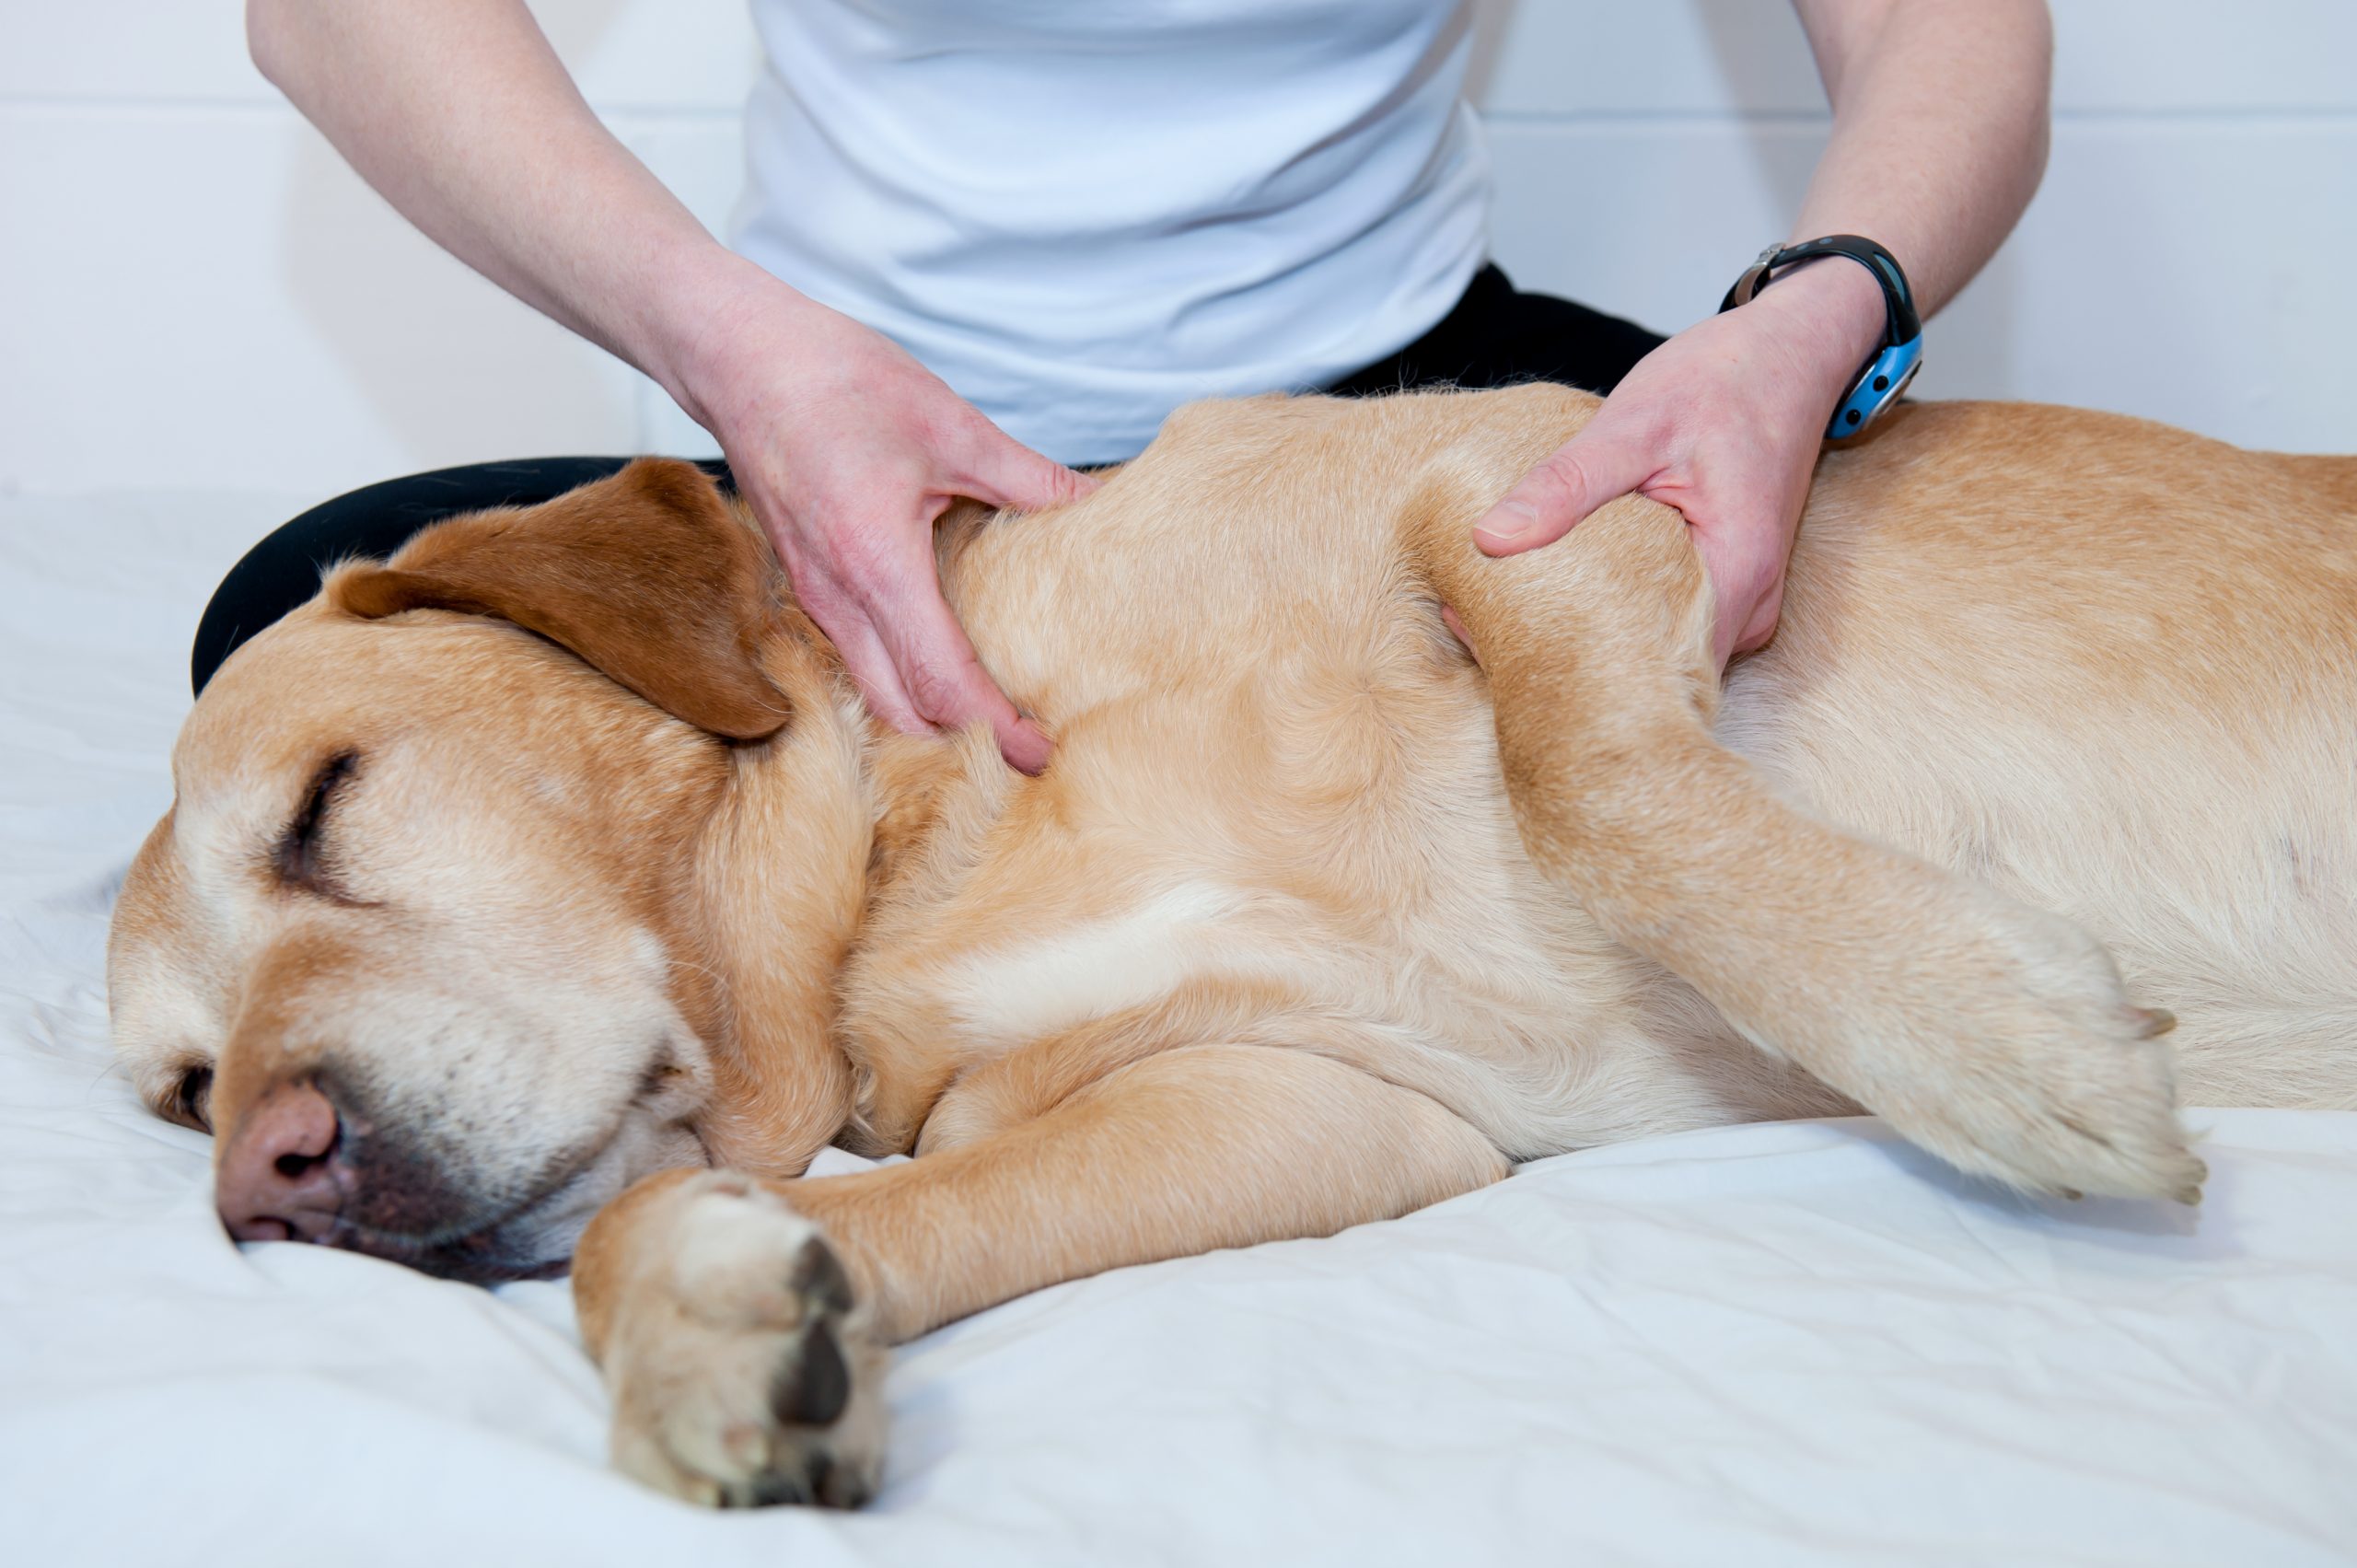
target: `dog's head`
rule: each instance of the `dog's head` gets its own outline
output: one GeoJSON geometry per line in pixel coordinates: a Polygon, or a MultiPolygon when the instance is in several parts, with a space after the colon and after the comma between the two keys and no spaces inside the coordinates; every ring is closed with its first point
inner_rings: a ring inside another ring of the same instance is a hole
{"type": "MultiPolygon", "coordinates": [[[[775,679],[779,645],[798,642],[766,550],[702,474],[684,464],[647,462],[543,506],[458,518],[423,533],[387,563],[351,563],[331,573],[317,598],[244,646],[206,687],[173,753],[176,803],[139,852],[122,893],[110,942],[110,983],[115,1042],[141,1095],[162,1115],[215,1132],[217,1202],[233,1235],[328,1241],[475,1281],[555,1271],[595,1208],[648,1170],[705,1159],[697,1124],[745,1069],[705,883],[713,831],[759,759],[789,745],[791,698],[775,679]]],[[[808,1117],[823,1144],[839,1074],[819,1074],[808,1117]]]]}

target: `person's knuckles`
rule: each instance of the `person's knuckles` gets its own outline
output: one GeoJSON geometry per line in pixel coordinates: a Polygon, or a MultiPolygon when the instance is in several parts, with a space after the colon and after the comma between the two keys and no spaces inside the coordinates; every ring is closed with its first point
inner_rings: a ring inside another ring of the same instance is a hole
{"type": "Polygon", "coordinates": [[[1094,484],[1051,459],[1017,442],[984,421],[982,433],[956,467],[952,487],[986,504],[1023,511],[1043,510],[1075,499],[1094,484]]]}
{"type": "Polygon", "coordinates": [[[829,518],[818,528],[815,552],[825,560],[827,573],[863,602],[898,598],[913,574],[911,560],[919,552],[911,547],[928,526],[912,505],[906,517],[872,513],[844,514],[829,518]]]}
{"type": "Polygon", "coordinates": [[[1028,459],[1023,493],[1013,504],[1025,510],[1043,510],[1078,501],[1096,488],[1096,482],[1044,457],[1032,453],[1028,459]]]}
{"type": "Polygon", "coordinates": [[[1508,504],[1537,521],[1575,517],[1589,506],[1601,449],[1590,447],[1573,447],[1554,452],[1533,468],[1508,498],[1508,504]]]}
{"type": "Polygon", "coordinates": [[[865,625],[867,620],[862,598],[824,552],[795,551],[783,562],[798,607],[832,636],[838,637],[852,623],[865,625]]]}
{"type": "Polygon", "coordinates": [[[1607,495],[1589,500],[1596,485],[1591,472],[1594,457],[1567,447],[1541,460],[1477,525],[1477,533],[1493,543],[1522,548],[1546,543],[1561,537],[1607,495]]]}
{"type": "Polygon", "coordinates": [[[919,714],[934,725],[957,726],[983,715],[996,719],[993,690],[977,669],[929,660],[903,668],[902,676],[910,699],[919,714]]]}

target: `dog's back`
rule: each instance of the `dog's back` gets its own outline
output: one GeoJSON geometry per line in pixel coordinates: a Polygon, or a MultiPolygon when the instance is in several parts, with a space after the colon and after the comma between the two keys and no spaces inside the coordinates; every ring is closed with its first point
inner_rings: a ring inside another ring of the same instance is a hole
{"type": "MultiPolygon", "coordinates": [[[[2014,405],[1913,406],[1821,465],[1774,644],[1730,672],[1720,734],[1818,816],[1918,853],[2079,922],[2115,951],[2136,994],[2177,1012],[2187,1098],[2195,1103],[2356,1104],[2357,737],[2357,460],[2252,454],[2131,419],[2014,405]]],[[[1146,459],[1075,512],[984,531],[954,574],[962,610],[1017,702],[1061,723],[1068,788],[1105,887],[1186,884],[1237,947],[1187,974],[1237,981],[1280,970],[1306,993],[1382,994],[1403,1036],[1488,1062],[1492,1077],[1433,1087],[1512,1147],[1592,1141],[1666,1125],[1832,1108],[1814,1087],[1762,1065],[1689,993],[1610,947],[1528,870],[1504,804],[1481,681],[1399,567],[1391,514],[1454,438],[1507,419],[1575,429],[1593,400],[1539,387],[1504,396],[1208,405],[1183,413],[1146,459]],[[1509,1127],[1467,1108],[1497,1093],[1520,1114],[1567,1040],[1583,1046],[1548,1123],[1509,1127]]],[[[1043,972],[1002,970],[1038,997],[1043,972]]]]}
{"type": "Polygon", "coordinates": [[[2357,1105],[2357,459],[2251,453],[2138,420],[2018,405],[1933,404],[1907,411],[1886,434],[1822,464],[1775,644],[1731,673],[1722,729],[1731,742],[1827,818],[1912,849],[2083,924],[2112,949],[2133,993],[2174,1010],[2183,1091],[2189,1103],[2357,1105]]]}

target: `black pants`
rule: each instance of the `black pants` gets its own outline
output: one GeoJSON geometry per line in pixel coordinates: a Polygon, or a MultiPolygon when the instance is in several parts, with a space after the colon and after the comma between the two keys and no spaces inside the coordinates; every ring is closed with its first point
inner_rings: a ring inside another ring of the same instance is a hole
{"type": "MultiPolygon", "coordinates": [[[[323,566],[346,557],[387,557],[424,528],[447,517],[491,507],[538,504],[616,471],[629,459],[618,457],[567,457],[480,464],[427,472],[373,484],[315,506],[271,533],[242,558],[215,590],[197,630],[192,657],[192,686],[199,692],[237,646],[315,595],[323,566]]],[[[1606,393],[1663,338],[1640,327],[1566,300],[1519,291],[1492,265],[1478,274],[1451,313],[1424,336],[1387,358],[1318,389],[1359,397],[1439,384],[1485,389],[1527,381],[1553,381],[1606,393]]],[[[731,482],[725,463],[702,463],[725,486],[731,482]]]]}

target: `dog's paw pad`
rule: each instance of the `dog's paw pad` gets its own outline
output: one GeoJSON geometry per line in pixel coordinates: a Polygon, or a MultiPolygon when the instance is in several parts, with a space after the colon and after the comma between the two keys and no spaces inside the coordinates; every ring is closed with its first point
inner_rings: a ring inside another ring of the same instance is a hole
{"type": "Polygon", "coordinates": [[[659,1490],[708,1506],[742,1507],[797,1503],[855,1508],[873,1495],[881,1461],[883,1350],[864,1329],[850,1273],[818,1228],[767,1189],[719,1173],[683,1185],[672,1225],[670,1266],[625,1304],[608,1358],[616,1397],[614,1451],[618,1466],[659,1490]]]}

